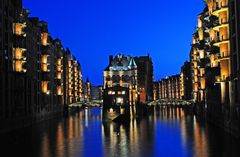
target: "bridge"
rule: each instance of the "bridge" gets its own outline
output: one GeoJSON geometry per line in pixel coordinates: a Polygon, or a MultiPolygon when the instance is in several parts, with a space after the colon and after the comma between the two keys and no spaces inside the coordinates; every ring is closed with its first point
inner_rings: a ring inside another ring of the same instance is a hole
{"type": "Polygon", "coordinates": [[[93,100],[89,101],[85,101],[84,103],[84,101],[73,103],[69,105],[70,109],[72,107],[80,107],[84,106],[89,107],[101,107],[103,103],[101,100],[93,100]]]}
{"type": "Polygon", "coordinates": [[[101,107],[103,105],[103,101],[99,100],[92,100],[85,103],[87,104],[84,104],[88,107],[101,107]]]}
{"type": "Polygon", "coordinates": [[[187,106],[191,106],[195,103],[192,101],[188,101],[176,99],[160,99],[158,100],[147,103],[149,104],[146,105],[151,106],[158,106],[169,107],[167,106],[171,107],[169,106],[174,107],[180,107],[187,106]]]}

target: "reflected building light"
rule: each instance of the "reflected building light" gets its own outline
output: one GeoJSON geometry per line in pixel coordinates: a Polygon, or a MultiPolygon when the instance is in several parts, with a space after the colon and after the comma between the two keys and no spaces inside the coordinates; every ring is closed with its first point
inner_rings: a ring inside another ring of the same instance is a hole
{"type": "Polygon", "coordinates": [[[85,127],[88,127],[88,109],[85,109],[85,127]]]}
{"type": "Polygon", "coordinates": [[[124,108],[121,108],[120,110],[120,114],[124,114],[124,110],[125,112],[124,108]]]}
{"type": "Polygon", "coordinates": [[[186,120],[184,116],[183,117],[180,122],[181,124],[181,131],[182,145],[185,147],[183,148],[187,148],[187,131],[186,124],[185,120],[186,120]]]}
{"type": "MultiPolygon", "coordinates": [[[[73,120],[72,116],[69,120],[68,134],[69,139],[73,139],[73,120]]],[[[70,143],[71,143],[71,142],[70,141],[70,143]]]]}
{"type": "Polygon", "coordinates": [[[208,144],[206,136],[206,133],[204,129],[203,131],[197,122],[196,123],[196,119],[194,116],[194,138],[195,142],[194,140],[195,145],[194,150],[196,151],[193,151],[197,154],[194,156],[207,156],[208,154],[208,144]]]}
{"type": "Polygon", "coordinates": [[[64,152],[63,144],[64,146],[63,139],[63,132],[62,125],[60,124],[58,125],[57,136],[57,149],[58,147],[57,152],[57,156],[60,156],[58,157],[63,156],[63,150],[64,152]]]}
{"type": "Polygon", "coordinates": [[[46,134],[46,132],[43,136],[42,148],[41,146],[42,150],[41,152],[43,153],[39,156],[50,157],[49,146],[49,138],[46,134]]]}

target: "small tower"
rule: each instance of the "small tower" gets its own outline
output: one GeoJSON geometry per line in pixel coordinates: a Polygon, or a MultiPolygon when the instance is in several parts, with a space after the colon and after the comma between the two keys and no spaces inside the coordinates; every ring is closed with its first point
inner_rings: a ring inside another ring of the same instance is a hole
{"type": "Polygon", "coordinates": [[[86,93],[85,97],[86,95],[86,100],[89,101],[91,100],[91,84],[88,78],[87,77],[86,84],[86,93]]]}

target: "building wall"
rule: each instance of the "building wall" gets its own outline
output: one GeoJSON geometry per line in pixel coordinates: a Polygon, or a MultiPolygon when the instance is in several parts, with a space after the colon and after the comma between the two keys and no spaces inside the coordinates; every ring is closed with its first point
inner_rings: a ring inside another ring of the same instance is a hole
{"type": "Polygon", "coordinates": [[[193,35],[192,47],[191,52],[191,60],[192,84],[193,89],[192,96],[195,101],[203,103],[210,102],[216,103],[229,104],[229,96],[230,62],[229,58],[230,52],[229,35],[228,0],[220,1],[217,4],[216,1],[208,0],[206,3],[206,7],[202,13],[198,15],[198,26],[196,27],[196,31],[193,35]],[[217,95],[213,99],[213,93],[217,95]]]}
{"type": "Polygon", "coordinates": [[[153,100],[155,101],[159,99],[160,97],[160,86],[159,88],[160,84],[158,81],[155,81],[153,84],[153,100]]]}
{"type": "MultiPolygon", "coordinates": [[[[48,25],[47,23],[36,18],[28,18],[29,11],[23,8],[21,0],[1,0],[0,5],[0,86],[0,132],[22,127],[27,126],[35,122],[61,115],[63,112],[65,102],[69,103],[64,99],[69,99],[69,95],[65,95],[67,85],[63,82],[66,80],[66,68],[64,57],[66,53],[59,39],[53,39],[48,31],[48,25]]],[[[74,79],[73,83],[75,86],[74,90],[75,94],[74,97],[75,102],[79,100],[81,89],[81,72],[80,63],[77,63],[76,59],[73,59],[75,73],[72,74],[74,79]]]]}
{"type": "Polygon", "coordinates": [[[240,10],[239,8],[240,4],[240,0],[230,0],[230,6],[229,4],[230,9],[229,13],[230,25],[230,31],[231,57],[230,55],[231,63],[231,81],[229,86],[230,94],[230,111],[229,115],[231,122],[230,129],[234,135],[239,135],[240,131],[240,117],[240,113],[238,112],[240,108],[240,100],[239,96],[240,86],[240,10]]]}
{"type": "Polygon", "coordinates": [[[180,75],[173,75],[175,76],[171,76],[167,78],[163,79],[159,81],[159,99],[179,99],[180,101],[181,97],[181,92],[180,87],[181,89],[180,75]]]}
{"type": "Polygon", "coordinates": [[[125,56],[120,54],[114,57],[113,59],[113,56],[109,56],[109,64],[105,70],[104,71],[104,90],[111,87],[118,86],[123,87],[127,87],[129,90],[129,101],[131,105],[136,104],[136,103],[138,100],[138,89],[139,91],[138,84],[138,75],[137,66],[135,62],[133,57],[129,56],[125,56]],[[127,65],[122,65],[125,64],[127,65]]]}
{"type": "MultiPolygon", "coordinates": [[[[21,74],[17,76],[17,75],[13,73],[13,64],[14,60],[13,52],[13,48],[16,43],[16,38],[22,44],[20,48],[25,48],[26,44],[25,43],[25,37],[19,34],[19,38],[15,37],[13,30],[13,24],[18,18],[15,13],[22,11],[21,4],[17,1],[10,1],[4,0],[0,2],[0,8],[1,12],[0,17],[0,23],[1,27],[0,31],[1,35],[0,43],[1,47],[1,55],[0,53],[1,58],[0,65],[2,65],[0,70],[2,75],[1,74],[0,84],[2,96],[0,107],[1,113],[2,113],[0,117],[3,119],[7,119],[11,117],[16,117],[20,114],[22,115],[26,112],[23,110],[26,100],[24,96],[26,92],[25,87],[26,86],[25,77],[21,74]],[[13,105],[18,98],[18,106],[13,105]]],[[[27,109],[29,111],[29,105],[27,109]]]]}
{"type": "Polygon", "coordinates": [[[86,85],[86,97],[84,97],[88,100],[86,101],[90,101],[92,99],[91,94],[92,90],[91,92],[91,84],[89,80],[87,78],[86,85]]]}
{"type": "Polygon", "coordinates": [[[94,100],[102,100],[102,93],[103,95],[102,90],[102,86],[95,86],[91,85],[91,99],[94,100]]]}
{"type": "Polygon", "coordinates": [[[153,100],[153,79],[154,81],[153,74],[153,63],[151,58],[148,54],[148,56],[144,56],[134,57],[135,60],[137,65],[138,77],[138,83],[140,95],[140,102],[145,103],[153,100]]]}
{"type": "Polygon", "coordinates": [[[240,54],[240,9],[239,11],[240,1],[238,0],[231,0],[230,3],[230,13],[229,15],[231,20],[230,21],[230,31],[231,49],[231,73],[232,75],[230,87],[230,96],[231,106],[239,105],[240,103],[239,95],[240,87],[239,75],[240,71],[240,58],[239,60],[240,54]]]}
{"type": "Polygon", "coordinates": [[[65,106],[67,106],[70,104],[82,101],[83,97],[83,82],[82,78],[81,65],[71,53],[69,49],[68,48],[63,56],[63,61],[64,65],[63,66],[64,72],[63,72],[65,77],[64,80],[64,90],[65,106]]]}
{"type": "Polygon", "coordinates": [[[190,56],[192,79],[192,85],[193,89],[192,94],[193,98],[197,103],[197,108],[206,110],[208,120],[222,127],[236,135],[237,133],[239,136],[239,115],[238,111],[239,99],[239,69],[239,28],[239,8],[240,4],[239,0],[221,0],[217,1],[211,0],[205,0],[206,8],[198,16],[198,26],[196,27],[196,31],[193,35],[192,47],[190,56]]]}
{"type": "Polygon", "coordinates": [[[191,67],[191,63],[187,61],[186,61],[182,67],[181,66],[180,82],[180,87],[181,99],[186,100],[191,100],[192,98],[192,84],[191,67]]]}

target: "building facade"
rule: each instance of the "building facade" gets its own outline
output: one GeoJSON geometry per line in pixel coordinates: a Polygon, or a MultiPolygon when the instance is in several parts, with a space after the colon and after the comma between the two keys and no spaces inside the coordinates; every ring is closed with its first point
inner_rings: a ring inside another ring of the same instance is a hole
{"type": "Polygon", "coordinates": [[[102,90],[102,86],[95,86],[91,85],[91,100],[102,100],[102,96],[103,94],[102,90]]]}
{"type": "Polygon", "coordinates": [[[190,57],[193,89],[192,94],[193,99],[196,101],[199,107],[204,106],[205,109],[206,107],[208,119],[216,124],[226,128],[231,132],[236,134],[239,133],[239,112],[238,114],[239,106],[239,57],[239,17],[239,8],[240,4],[239,0],[204,0],[206,6],[202,13],[198,15],[198,26],[196,27],[196,31],[193,35],[192,47],[190,57]]]}
{"type": "Polygon", "coordinates": [[[159,89],[160,89],[159,84],[161,84],[157,81],[154,81],[153,86],[153,101],[155,101],[159,99],[160,92],[159,89]]]}
{"type": "Polygon", "coordinates": [[[230,81],[230,73],[231,69],[230,62],[230,48],[231,50],[230,41],[229,13],[229,4],[228,0],[221,0],[217,1],[213,0],[205,0],[206,7],[203,11],[198,17],[198,26],[196,27],[196,31],[193,35],[193,38],[191,54],[192,71],[193,79],[193,99],[199,102],[206,103],[207,99],[211,102],[224,104],[226,105],[230,103],[229,85],[230,81]],[[215,95],[215,99],[211,99],[213,96],[213,92],[215,95]]]}
{"type": "Polygon", "coordinates": [[[191,67],[191,63],[187,61],[186,61],[182,67],[181,66],[180,82],[180,91],[181,99],[186,100],[191,100],[192,98],[192,84],[191,67]]]}
{"type": "Polygon", "coordinates": [[[240,97],[239,99],[240,91],[240,10],[239,8],[240,4],[240,0],[230,0],[229,3],[230,3],[229,7],[230,7],[229,12],[230,26],[230,41],[231,53],[230,57],[231,67],[231,76],[230,81],[231,79],[230,86],[230,119],[231,123],[230,127],[233,133],[239,135],[240,131],[240,112],[239,114],[240,106],[240,97]]]}
{"type": "Polygon", "coordinates": [[[70,82],[67,77],[68,72],[65,64],[66,57],[69,52],[66,52],[59,39],[53,39],[48,31],[48,26],[47,22],[41,21],[37,18],[29,17],[29,11],[23,8],[21,0],[1,0],[0,3],[0,124],[1,122],[0,131],[5,131],[30,125],[35,122],[54,117],[62,114],[64,109],[64,105],[66,106],[70,103],[79,101],[81,90],[81,71],[80,64],[74,58],[72,62],[73,70],[72,76],[74,80],[71,82],[74,88],[73,91],[74,97],[69,99],[70,95],[66,95],[66,81],[70,82]]]}
{"type": "Polygon", "coordinates": [[[114,56],[109,56],[109,64],[107,67],[104,71],[104,90],[106,90],[108,88],[116,86],[125,87],[129,89],[129,99],[129,104],[132,105],[136,104],[138,100],[138,77],[137,66],[135,61],[133,57],[129,56],[125,56],[121,54],[116,55],[118,56],[112,57],[114,56]]]}
{"type": "Polygon", "coordinates": [[[85,98],[88,102],[89,101],[92,99],[91,94],[92,90],[91,92],[91,84],[88,78],[87,79],[85,85],[85,98]]]}
{"type": "Polygon", "coordinates": [[[231,54],[230,58],[231,58],[231,76],[230,93],[231,91],[230,98],[230,104],[235,108],[240,105],[240,100],[239,96],[240,92],[240,68],[240,12],[239,8],[240,4],[240,0],[230,0],[230,6],[229,4],[230,10],[230,14],[229,15],[231,20],[230,21],[230,28],[231,54]]]}
{"type": "Polygon", "coordinates": [[[136,60],[138,81],[139,93],[140,93],[139,95],[140,97],[139,98],[140,102],[145,103],[149,102],[153,100],[153,82],[154,78],[153,73],[153,63],[151,58],[149,54],[147,55],[149,56],[144,56],[134,57],[135,62],[136,60]]]}
{"type": "Polygon", "coordinates": [[[180,100],[181,98],[180,85],[181,87],[180,79],[180,75],[174,75],[169,77],[168,77],[164,79],[161,79],[159,82],[159,99],[169,99],[173,100],[175,99],[180,100]]]}
{"type": "Polygon", "coordinates": [[[74,57],[69,49],[68,48],[64,54],[64,67],[63,65],[64,71],[64,78],[65,76],[64,83],[64,91],[65,97],[64,95],[65,101],[65,106],[67,106],[70,104],[80,102],[83,98],[83,83],[82,76],[81,67],[80,63],[76,60],[75,55],[74,57]]]}

